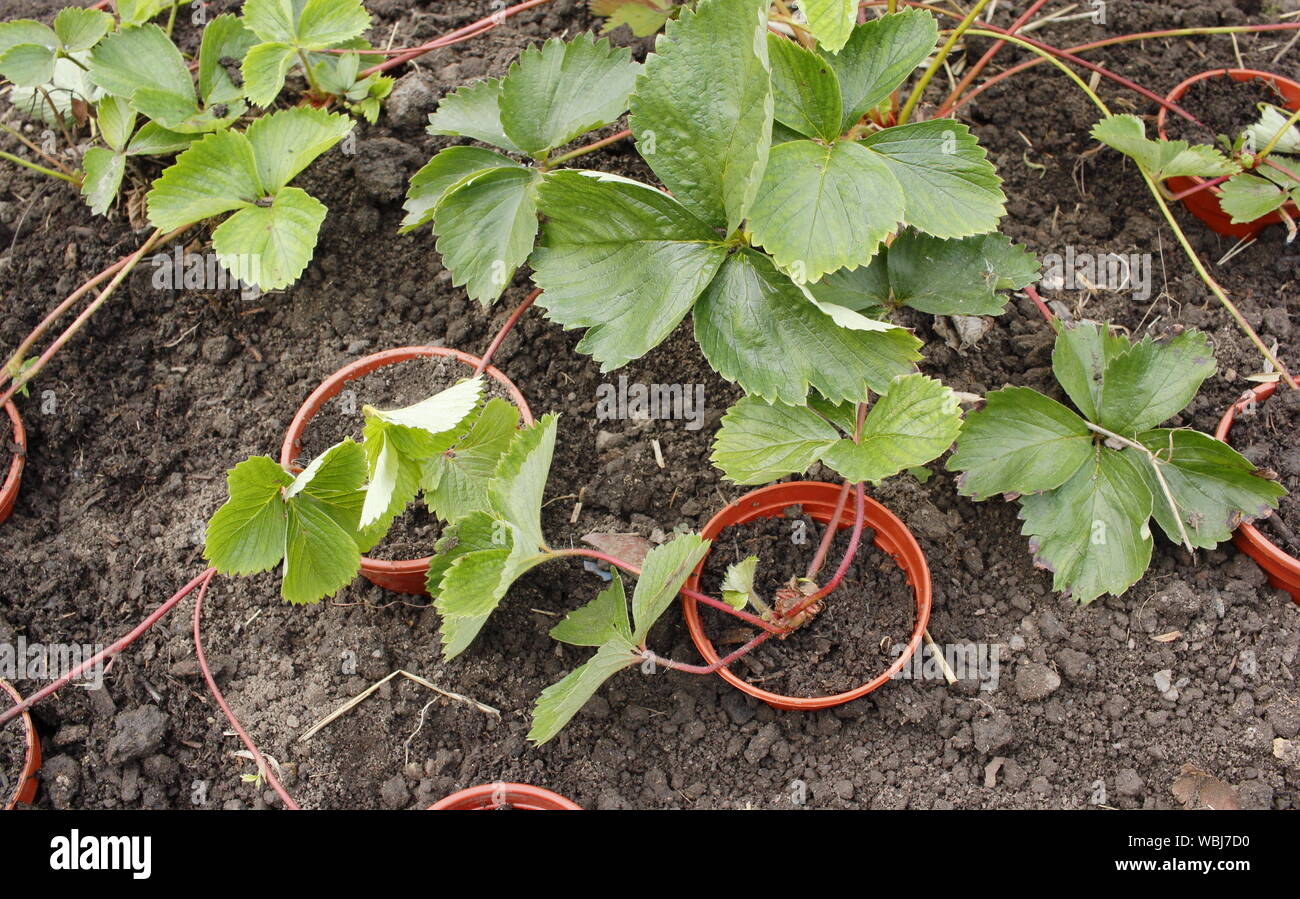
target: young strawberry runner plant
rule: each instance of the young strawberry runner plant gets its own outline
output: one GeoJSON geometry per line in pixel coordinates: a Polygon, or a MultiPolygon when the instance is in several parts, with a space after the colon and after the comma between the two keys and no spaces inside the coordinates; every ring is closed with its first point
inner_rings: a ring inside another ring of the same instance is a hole
{"type": "Polygon", "coordinates": [[[1018,500],[1035,563],[1053,572],[1053,588],[1085,605],[1105,593],[1121,595],[1147,571],[1153,547],[1150,519],[1154,518],[1169,539],[1193,552],[1225,541],[1239,523],[1269,514],[1285,491],[1275,480],[1221,441],[1190,428],[1159,426],[1182,411],[1215,369],[1214,356],[1203,333],[1191,329],[1162,342],[1147,338],[1135,342],[1101,324],[1083,321],[1060,328],[1052,357],[1053,373],[1077,412],[1027,387],[1007,387],[988,394],[983,408],[968,415],[947,468],[960,472],[958,491],[979,501],[1000,493],[1018,500]]]}

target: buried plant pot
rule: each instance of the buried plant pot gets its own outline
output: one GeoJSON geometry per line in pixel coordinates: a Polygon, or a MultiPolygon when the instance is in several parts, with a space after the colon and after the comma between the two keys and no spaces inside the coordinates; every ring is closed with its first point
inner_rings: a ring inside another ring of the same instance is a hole
{"type": "MultiPolygon", "coordinates": [[[[30,715],[25,711],[21,716],[26,742],[24,763],[9,795],[0,798],[4,802],[3,810],[13,810],[18,804],[30,804],[35,797],[39,782],[37,774],[41,765],[40,742],[30,715]]],[[[0,678],[0,690],[17,704],[24,698],[6,681],[0,678]]],[[[15,772],[5,771],[6,776],[12,776],[15,772]]]]}
{"type": "MultiPolygon", "coordinates": [[[[1256,561],[1266,573],[1270,584],[1289,593],[1295,603],[1300,604],[1300,561],[1280,548],[1252,524],[1243,522],[1234,531],[1234,542],[1241,551],[1256,561]]],[[[1270,398],[1278,388],[1276,383],[1262,385],[1250,391],[1227,410],[1221,419],[1215,432],[1215,438],[1228,443],[1228,434],[1238,413],[1270,398]]]]}
{"type": "Polygon", "coordinates": [[[487,810],[506,809],[529,810],[583,810],[580,806],[566,798],[543,788],[517,783],[494,783],[476,786],[459,791],[435,803],[429,810],[487,810]]]}
{"type": "Polygon", "coordinates": [[[13,453],[3,484],[0,488],[0,524],[10,516],[20,489],[22,474],[25,463],[27,444],[25,429],[15,404],[11,399],[3,407],[10,420],[12,429],[12,442],[18,448],[13,453]]]}
{"type": "MultiPolygon", "coordinates": [[[[1187,209],[1214,231],[1222,235],[1240,238],[1251,237],[1269,225],[1282,223],[1283,219],[1279,213],[1274,212],[1247,223],[1233,223],[1230,216],[1221,209],[1219,188],[1214,186],[1189,195],[1182,200],[1187,209]]],[[[1279,75],[1252,69],[1216,69],[1194,75],[1173,88],[1165,98],[1175,105],[1193,85],[1208,79],[1226,77],[1238,82],[1258,80],[1268,83],[1281,95],[1283,105],[1293,112],[1300,107],[1300,83],[1279,75]]],[[[1168,189],[1175,194],[1190,190],[1205,182],[1201,177],[1174,177],[1167,180],[1168,189]]],[[[1157,117],[1157,129],[1161,139],[1167,139],[1166,129],[1167,107],[1161,107],[1157,117]]],[[[1284,208],[1294,219],[1300,212],[1294,203],[1288,203],[1284,208]]]]}
{"type": "MultiPolygon", "coordinates": [[[[867,695],[891,679],[915,653],[922,642],[931,612],[931,578],[922,550],[904,523],[881,504],[868,497],[865,501],[864,527],[874,530],[876,545],[892,556],[904,572],[915,597],[916,617],[910,639],[900,656],[882,673],[869,682],[847,692],[815,697],[794,697],[773,693],[751,684],[727,668],[718,669],[720,676],[737,688],[777,708],[788,710],[817,710],[843,704],[867,695]]],[[[821,524],[829,523],[837,508],[842,486],[823,482],[790,482],[768,486],[749,493],[724,508],[709,521],[701,532],[702,537],[715,541],[726,528],[764,518],[779,517],[789,507],[800,506],[806,514],[821,524]]],[[[684,595],[681,600],[686,621],[693,643],[709,665],[716,664],[720,657],[704,629],[697,601],[684,595]]],[[[855,522],[851,503],[842,508],[838,529],[851,528],[855,522]]],[[[697,591],[707,555],[685,585],[697,591]]],[[[831,593],[826,602],[850,601],[848,597],[831,593]]]]}
{"type": "MultiPolygon", "coordinates": [[[[447,357],[459,360],[472,371],[481,363],[480,358],[451,348],[431,346],[413,346],[392,349],[373,354],[351,362],[326,379],[308,398],[293,418],[281,448],[280,463],[287,468],[291,466],[300,453],[302,437],[307,425],[326,403],[340,392],[348,381],[363,377],[380,368],[422,357],[447,357]]],[[[361,574],[377,586],[397,592],[409,594],[425,594],[430,557],[411,560],[392,561],[361,557],[361,574]]],[[[484,372],[500,384],[520,411],[523,426],[531,426],[534,421],[526,401],[519,389],[498,369],[489,364],[484,372]]]]}

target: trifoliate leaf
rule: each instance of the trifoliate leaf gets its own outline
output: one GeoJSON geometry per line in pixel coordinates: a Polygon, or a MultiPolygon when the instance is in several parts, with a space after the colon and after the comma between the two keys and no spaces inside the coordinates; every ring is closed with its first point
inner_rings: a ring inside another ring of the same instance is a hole
{"type": "Polygon", "coordinates": [[[213,517],[208,526],[204,555],[221,573],[247,574],[270,569],[283,559],[282,597],[294,604],[314,602],[339,590],[354,578],[360,566],[360,554],[355,537],[364,496],[365,462],[361,447],[349,439],[328,449],[295,478],[268,457],[253,457],[228,472],[229,499],[213,517]]]}
{"type": "Polygon", "coordinates": [[[609,586],[599,592],[593,601],[569,613],[565,619],[550,630],[550,637],[572,645],[598,647],[618,637],[630,644],[631,632],[627,604],[621,576],[614,570],[609,586]]]}
{"type": "Polygon", "coordinates": [[[274,193],[287,184],[317,158],[345,137],[354,127],[353,122],[345,116],[310,107],[297,107],[259,118],[250,125],[245,134],[253,149],[261,184],[266,193],[274,193]]]}
{"type": "Polygon", "coordinates": [[[516,271],[532,251],[538,228],[536,195],[542,176],[534,169],[519,167],[503,167],[483,171],[469,178],[443,198],[434,212],[434,230],[438,237],[436,248],[443,257],[443,263],[453,274],[453,287],[465,286],[468,295],[486,306],[498,299],[512,280],[516,271]]]}
{"type": "Polygon", "coordinates": [[[722,419],[710,459],[723,472],[727,479],[739,484],[764,484],[789,474],[804,472],[840,439],[840,434],[820,416],[807,407],[772,403],[753,396],[743,398],[731,407],[722,419]]]}
{"type": "Polygon", "coordinates": [[[839,53],[832,54],[823,49],[819,53],[830,62],[838,75],[842,93],[843,115],[840,131],[847,131],[871,110],[886,100],[935,49],[938,36],[938,27],[933,15],[924,10],[911,9],[880,17],[854,27],[847,43],[839,53]]]}
{"type": "Polygon", "coordinates": [[[297,187],[285,187],[276,194],[270,207],[249,205],[227,219],[212,232],[213,249],[224,267],[245,284],[255,284],[263,290],[277,290],[289,285],[299,277],[312,257],[321,225],[328,211],[322,203],[297,187]]]}
{"type": "Polygon", "coordinates": [[[697,303],[694,310],[696,339],[712,367],[728,380],[739,383],[749,393],[791,405],[804,405],[811,385],[832,402],[864,400],[868,389],[884,393],[895,376],[912,372],[921,342],[907,330],[861,331],[841,327],[827,314],[818,309],[786,275],[777,270],[767,257],[749,248],[730,254],[697,303]]]}
{"type": "Polygon", "coordinates": [[[499,104],[502,88],[501,79],[485,79],[458,89],[442,98],[436,111],[429,116],[428,133],[435,135],[448,135],[472,138],[511,152],[523,152],[506,135],[503,129],[499,104]]]}
{"type": "Polygon", "coordinates": [[[1130,157],[1157,181],[1173,177],[1196,176],[1211,178],[1238,172],[1240,167],[1210,145],[1190,145],[1185,141],[1153,140],[1145,137],[1145,124],[1137,116],[1126,114],[1105,117],[1092,128],[1091,135],[1094,139],[1130,157]]]}
{"type": "Polygon", "coordinates": [[[404,206],[407,214],[402,223],[402,233],[406,232],[432,221],[435,213],[444,198],[455,188],[474,176],[490,169],[504,167],[519,167],[512,160],[488,149],[470,146],[454,146],[442,150],[412,177],[404,206]]]}
{"type": "Polygon", "coordinates": [[[442,520],[456,520],[473,511],[488,511],[491,507],[488,497],[489,484],[518,427],[519,410],[501,398],[493,398],[487,402],[465,432],[457,438],[449,453],[436,455],[426,463],[421,477],[427,504],[442,520]]]}
{"type": "Polygon", "coordinates": [[[1153,543],[1148,524],[1154,502],[1140,466],[1130,455],[1098,446],[1075,474],[1059,488],[1044,493],[1023,495],[1020,500],[1024,534],[1030,537],[1030,547],[1037,565],[1054,573],[1053,587],[1085,605],[1104,593],[1120,595],[1141,577],[1150,562],[1153,543]]]}
{"type": "Polygon", "coordinates": [[[853,271],[835,272],[808,288],[817,298],[868,313],[881,307],[904,305],[935,315],[994,315],[1002,313],[1008,298],[999,291],[1019,289],[1038,279],[1039,263],[1031,253],[997,232],[947,241],[906,228],[888,247],[883,247],[869,265],[853,271]]]}
{"type": "Polygon", "coordinates": [[[577,137],[618,119],[627,109],[629,96],[640,68],[626,48],[615,48],[606,40],[597,41],[588,33],[582,33],[571,41],[549,40],[540,48],[532,46],[524,50],[510,68],[501,85],[499,109],[506,134],[516,146],[533,157],[568,143],[577,137]]]}
{"type": "Polygon", "coordinates": [[[887,235],[896,230],[905,213],[905,192],[884,159],[854,142],[834,141],[828,145],[810,140],[798,140],[772,147],[764,179],[748,219],[754,242],[763,247],[795,281],[816,281],[828,272],[843,268],[855,268],[870,261],[887,235]]]}
{"type": "Polygon", "coordinates": [[[1127,351],[1130,345],[1125,338],[1111,333],[1109,327],[1087,320],[1063,324],[1056,337],[1052,357],[1053,373],[1065,392],[1087,419],[1097,421],[1102,395],[1103,378],[1107,365],[1116,357],[1127,351]]]}
{"type": "Polygon", "coordinates": [[[1287,189],[1272,180],[1248,173],[1239,173],[1220,186],[1220,206],[1229,215],[1233,223],[1251,222],[1284,206],[1288,201],[1295,202],[1300,200],[1300,183],[1292,182],[1296,187],[1287,189]]]}
{"type": "Polygon", "coordinates": [[[1103,376],[1101,399],[1098,405],[1098,423],[1114,431],[1127,435],[1154,427],[1183,410],[1197,393],[1202,382],[1214,373],[1217,365],[1204,333],[1190,329],[1167,341],[1154,341],[1149,336],[1109,361],[1103,376]]]}
{"type": "Polygon", "coordinates": [[[637,645],[643,644],[650,630],[671,604],[689,576],[708,552],[711,542],[694,534],[683,534],[669,542],[653,549],[647,555],[632,598],[634,628],[630,642],[637,645]]]}
{"type": "Polygon", "coordinates": [[[685,10],[679,19],[669,22],[637,81],[631,104],[630,124],[642,156],[675,198],[705,223],[732,233],[745,218],[756,196],[767,163],[773,108],[766,43],[767,0],[702,0],[695,11],[685,10]]]}
{"type": "Polygon", "coordinates": [[[538,746],[553,738],[612,675],[641,661],[641,655],[635,648],[620,637],[602,645],[591,659],[542,692],[534,708],[533,725],[526,737],[538,746]]]}
{"type": "Polygon", "coordinates": [[[754,582],[759,558],[752,555],[727,567],[721,586],[722,597],[733,609],[742,610],[754,600],[754,582]]]}
{"type": "MultiPolygon", "coordinates": [[[[1138,441],[1154,454],[1172,494],[1189,541],[1196,547],[1210,548],[1227,539],[1240,523],[1267,516],[1286,492],[1280,484],[1257,474],[1258,468],[1226,444],[1200,432],[1186,429],[1156,429],[1138,435],[1138,441]]],[[[1153,515],[1171,542],[1180,543],[1182,539],[1172,509],[1151,469],[1148,457],[1130,448],[1126,450],[1144,471],[1154,500],[1153,515]]]]}
{"type": "Polygon", "coordinates": [[[842,102],[838,79],[830,63],[815,53],[784,37],[769,33],[767,37],[772,83],[775,119],[805,137],[835,140],[841,134],[842,102]]]}
{"type": "Polygon", "coordinates": [[[595,357],[606,372],[642,355],[665,339],[681,321],[717,271],[728,251],[718,243],[716,234],[668,195],[635,182],[562,170],[549,175],[539,191],[541,207],[547,218],[541,243],[531,258],[535,283],[545,291],[537,299],[549,318],[569,328],[589,328],[576,348],[595,357]]]}
{"type": "Polygon", "coordinates": [[[69,7],[59,11],[54,20],[54,30],[64,50],[69,53],[73,53],[88,50],[107,34],[114,23],[111,15],[105,11],[76,7],[69,7]]]}
{"type": "Polygon", "coordinates": [[[875,133],[861,142],[888,163],[899,183],[906,186],[906,223],[933,236],[948,238],[962,237],[994,231],[1005,210],[1001,181],[983,149],[965,125],[950,119],[936,119],[928,121],[889,128],[875,133]]]}
{"type": "Polygon", "coordinates": [[[100,147],[92,147],[87,150],[83,159],[84,175],[81,192],[92,212],[97,215],[105,214],[117,196],[125,169],[125,158],[122,154],[100,147]]]}
{"type": "Polygon", "coordinates": [[[839,53],[850,37],[856,20],[858,5],[857,0],[802,0],[800,7],[804,12],[807,20],[807,28],[816,38],[819,45],[832,53],[839,53]]]}
{"type": "Polygon", "coordinates": [[[840,439],[824,455],[824,462],[849,481],[877,483],[906,469],[930,461],[945,452],[957,438],[962,422],[957,399],[951,390],[938,381],[919,374],[896,377],[887,394],[876,401],[866,417],[860,441],[840,439]]]}
{"type": "Polygon", "coordinates": [[[967,414],[958,438],[956,450],[947,463],[948,470],[962,472],[957,481],[959,493],[980,500],[999,493],[1030,493],[1059,487],[1072,477],[1091,457],[1094,445],[1092,432],[1076,414],[1061,404],[1029,388],[1008,387],[988,393],[984,408],[967,414]]]}
{"type": "Polygon", "coordinates": [[[295,478],[269,457],[258,455],[242,462],[227,472],[228,501],[214,514],[207,527],[204,557],[222,574],[245,575],[269,570],[280,562],[284,555],[288,516],[281,493],[295,478]]]}

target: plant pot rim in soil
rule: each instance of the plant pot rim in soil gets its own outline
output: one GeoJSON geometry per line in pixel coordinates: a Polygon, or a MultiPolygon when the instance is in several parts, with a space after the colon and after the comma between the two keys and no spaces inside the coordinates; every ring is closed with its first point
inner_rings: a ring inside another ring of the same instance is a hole
{"type": "MultiPolygon", "coordinates": [[[[1289,593],[1295,603],[1300,604],[1300,560],[1283,550],[1252,524],[1244,522],[1238,525],[1234,533],[1234,542],[1241,551],[1256,561],[1266,573],[1270,584],[1289,593]]],[[[1251,390],[1227,409],[1216,428],[1215,437],[1223,442],[1228,443],[1228,435],[1236,416],[1250,405],[1261,403],[1273,395],[1279,385],[1275,382],[1262,385],[1251,390]]]]}
{"type": "Polygon", "coordinates": [[[19,447],[19,451],[13,453],[3,484],[0,488],[0,524],[8,519],[15,504],[20,489],[22,474],[25,464],[27,441],[24,425],[13,400],[5,402],[4,409],[12,423],[12,440],[19,447]]]}
{"type": "MultiPolygon", "coordinates": [[[[289,469],[301,451],[301,438],[308,424],[326,403],[340,392],[348,381],[361,378],[383,367],[420,358],[440,357],[457,359],[473,370],[483,361],[478,357],[453,348],[437,346],[405,346],[386,350],[357,359],[342,367],[319,385],[306,400],[295,415],[284,438],[279,463],[289,469]]],[[[426,581],[431,558],[393,561],[368,558],[364,554],[361,558],[361,574],[377,586],[404,594],[427,594],[426,581]]],[[[520,412],[523,426],[530,426],[535,422],[522,391],[495,366],[489,365],[483,371],[501,385],[520,412]]]]}
{"type": "MultiPolygon", "coordinates": [[[[1188,195],[1182,201],[1187,209],[1216,233],[1239,238],[1254,236],[1269,225],[1282,223],[1283,219],[1277,211],[1246,223],[1234,223],[1222,209],[1219,200],[1221,192],[1217,186],[1188,195]]],[[[1192,85],[1216,77],[1229,77],[1239,82],[1262,80],[1269,82],[1285,97],[1284,105],[1294,111],[1300,107],[1300,82],[1277,74],[1254,69],[1228,67],[1204,71],[1188,78],[1176,86],[1164,98],[1171,103],[1177,103],[1192,85]]],[[[1171,192],[1180,193],[1203,184],[1206,179],[1193,176],[1170,178],[1167,183],[1171,192]]],[[[1169,110],[1162,106],[1157,116],[1157,129],[1160,139],[1167,139],[1165,124],[1169,110]]],[[[1300,214],[1295,203],[1288,203],[1284,208],[1293,218],[1300,214]]]]}
{"type": "Polygon", "coordinates": [[[428,810],[491,810],[500,808],[504,805],[521,810],[582,810],[581,806],[562,796],[544,788],[518,783],[499,782],[480,785],[461,790],[448,796],[431,806],[428,810]]]}
{"type": "MultiPolygon", "coordinates": [[[[748,682],[727,668],[718,669],[718,674],[740,690],[777,708],[785,710],[817,710],[847,703],[870,693],[891,679],[919,649],[930,616],[932,601],[931,577],[922,549],[904,523],[878,501],[865,497],[864,526],[873,528],[875,545],[891,555],[904,571],[916,601],[916,618],[909,641],[900,656],[882,674],[850,691],[817,697],[792,697],[767,691],[748,682]]],[[[711,518],[700,533],[703,538],[714,540],[725,528],[767,517],[776,517],[792,506],[800,506],[806,514],[823,525],[830,521],[838,504],[842,485],[811,481],[794,481],[767,486],[748,493],[725,507],[711,518]]],[[[712,642],[705,633],[697,602],[688,596],[681,596],[682,608],[692,640],[707,664],[715,664],[721,659],[712,642]]],[[[842,511],[838,529],[852,528],[854,521],[854,512],[851,501],[842,511]]],[[[707,558],[707,554],[685,585],[693,590],[699,590],[699,579],[707,558]]],[[[833,592],[826,600],[832,602],[837,599],[833,592]]]]}
{"type": "MultiPolygon", "coordinates": [[[[29,713],[25,711],[20,716],[24,730],[26,746],[25,763],[16,781],[12,794],[3,798],[3,810],[12,810],[19,804],[29,804],[34,800],[39,782],[37,774],[41,766],[41,755],[39,738],[29,713]]],[[[0,678],[0,691],[15,703],[21,702],[23,698],[14,687],[4,680],[0,678]]]]}

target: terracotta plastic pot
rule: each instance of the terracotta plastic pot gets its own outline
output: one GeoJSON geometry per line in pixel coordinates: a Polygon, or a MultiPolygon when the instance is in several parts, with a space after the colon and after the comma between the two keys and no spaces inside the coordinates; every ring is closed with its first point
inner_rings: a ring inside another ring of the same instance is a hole
{"type": "MultiPolygon", "coordinates": [[[[1239,238],[1253,236],[1269,225],[1282,222],[1282,216],[1274,212],[1248,223],[1234,224],[1220,206],[1220,189],[1216,187],[1200,191],[1183,199],[1186,208],[1218,234],[1239,238]]],[[[1263,80],[1273,85],[1284,99],[1280,104],[1294,111],[1300,107],[1300,83],[1279,75],[1251,69],[1216,69],[1195,75],[1176,86],[1165,98],[1170,102],[1176,104],[1193,84],[1212,78],[1229,77],[1236,81],[1263,80]]],[[[1167,185],[1172,192],[1177,193],[1196,187],[1206,180],[1198,177],[1168,178],[1167,185]]],[[[1167,138],[1165,127],[1168,110],[1161,106],[1157,119],[1158,134],[1163,139],[1167,138]]],[[[1294,218],[1300,213],[1295,203],[1288,203],[1284,209],[1294,218]]]]}
{"type": "Polygon", "coordinates": [[[566,798],[543,788],[517,783],[494,783],[472,787],[453,794],[431,806],[429,810],[490,810],[506,808],[520,810],[582,810],[580,806],[566,798]]]}
{"type": "MultiPolygon", "coordinates": [[[[887,669],[871,681],[844,693],[814,697],[792,697],[770,692],[753,685],[728,669],[719,669],[720,676],[737,688],[777,708],[788,710],[816,710],[843,704],[867,695],[891,679],[906,663],[920,646],[931,612],[932,597],[931,578],[923,552],[908,528],[884,506],[868,497],[865,501],[865,526],[875,530],[875,545],[894,557],[905,573],[916,599],[916,619],[909,642],[900,657],[887,669]]],[[[806,514],[823,525],[832,520],[842,485],[819,482],[789,482],[765,487],[747,494],[724,508],[709,521],[701,532],[702,537],[715,540],[726,528],[760,519],[781,516],[790,506],[801,506],[806,514]]],[[[683,596],[681,600],[687,625],[694,644],[709,665],[721,658],[704,630],[696,600],[683,596]]],[[[851,496],[838,523],[839,529],[852,528],[854,521],[854,500],[851,496]]],[[[697,591],[706,556],[686,584],[697,591]]],[[[854,597],[837,591],[827,601],[853,601],[854,597]]]]}
{"type": "Polygon", "coordinates": [[[26,432],[14,402],[11,400],[5,403],[4,408],[12,423],[12,440],[21,448],[19,452],[13,453],[6,477],[0,489],[0,524],[10,516],[19,492],[22,474],[25,463],[27,444],[26,432]]]}
{"type": "MultiPolygon", "coordinates": [[[[4,810],[13,810],[17,804],[30,804],[35,797],[39,782],[38,773],[41,766],[40,742],[30,715],[25,711],[21,716],[25,732],[27,746],[25,763],[10,797],[4,798],[4,810]]],[[[21,702],[23,698],[7,681],[0,679],[0,690],[16,703],[21,702]]],[[[5,772],[12,776],[13,772],[5,772]]]]}
{"type": "MultiPolygon", "coordinates": [[[[347,382],[360,378],[382,367],[421,357],[449,357],[459,360],[472,370],[481,362],[480,358],[451,348],[431,346],[413,346],[392,349],[373,354],[351,362],[324,381],[308,398],[292,420],[281,449],[280,463],[288,468],[301,453],[301,438],[308,423],[328,401],[339,393],[347,382]]],[[[413,560],[393,561],[371,559],[363,556],[361,560],[361,574],[377,586],[397,592],[409,594],[425,594],[427,575],[431,557],[413,560]]],[[[532,425],[534,420],[522,393],[501,371],[489,364],[484,372],[502,385],[520,411],[523,425],[532,425]]]]}
{"type": "MultiPolygon", "coordinates": [[[[1284,551],[1266,537],[1253,524],[1242,522],[1234,531],[1234,542],[1240,550],[1256,561],[1267,574],[1269,583],[1275,587],[1287,591],[1295,602],[1300,604],[1300,561],[1284,551]]],[[[1255,388],[1228,409],[1220,421],[1215,433],[1217,439],[1227,442],[1229,432],[1237,414],[1249,406],[1266,400],[1274,394],[1278,384],[1272,383],[1255,388]]]]}

